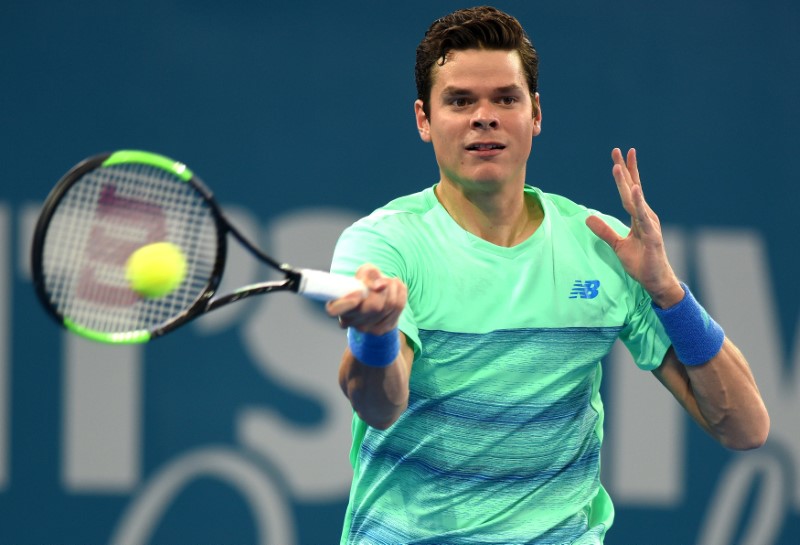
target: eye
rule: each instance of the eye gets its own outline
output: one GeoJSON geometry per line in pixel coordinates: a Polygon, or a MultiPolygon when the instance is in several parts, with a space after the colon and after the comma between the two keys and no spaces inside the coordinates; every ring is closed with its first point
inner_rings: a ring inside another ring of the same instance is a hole
{"type": "Polygon", "coordinates": [[[455,97],[450,100],[450,104],[455,107],[457,108],[461,108],[466,107],[469,103],[469,102],[468,98],[464,97],[455,97]]]}
{"type": "Polygon", "coordinates": [[[505,106],[511,106],[517,103],[519,100],[517,97],[513,96],[505,96],[500,98],[499,103],[505,106]]]}

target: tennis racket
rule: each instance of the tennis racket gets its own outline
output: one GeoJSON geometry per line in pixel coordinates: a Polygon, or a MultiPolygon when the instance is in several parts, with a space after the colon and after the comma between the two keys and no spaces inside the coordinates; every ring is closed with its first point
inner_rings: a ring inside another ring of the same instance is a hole
{"type": "Polygon", "coordinates": [[[323,301],[366,289],[358,279],[310,269],[297,269],[277,261],[248,241],[225,217],[209,189],[183,164],[157,154],[141,151],[124,150],[86,158],[64,175],[47,197],[36,225],[32,246],[32,274],[37,295],[51,316],[66,329],[94,341],[116,344],[143,343],[172,331],[203,314],[252,295],[286,291],[323,301]],[[154,242],[169,242],[179,247],[187,259],[186,276],[175,290],[160,298],[145,298],[134,291],[126,279],[125,265],[132,252],[154,242]],[[225,266],[228,235],[232,236],[254,256],[283,275],[282,279],[249,285],[223,295],[216,294],[225,266]]]}

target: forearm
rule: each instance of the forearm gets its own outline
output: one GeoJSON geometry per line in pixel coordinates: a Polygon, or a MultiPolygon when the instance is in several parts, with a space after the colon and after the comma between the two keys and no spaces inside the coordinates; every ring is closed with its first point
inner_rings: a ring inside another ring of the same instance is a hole
{"type": "Polygon", "coordinates": [[[719,353],[705,365],[685,367],[689,384],[699,412],[709,433],[727,448],[742,450],[756,448],[762,445],[766,440],[770,425],[769,416],[751,371],[744,357],[734,344],[726,339],[719,353]]]}
{"type": "Polygon", "coordinates": [[[407,301],[407,288],[400,279],[384,277],[375,266],[367,264],[359,268],[356,275],[369,289],[367,297],[357,292],[327,303],[326,310],[332,316],[338,316],[340,326],[347,329],[348,346],[343,356],[339,370],[339,384],[359,416],[370,426],[381,429],[387,428],[397,420],[407,406],[409,393],[409,378],[414,355],[413,349],[408,345],[405,335],[398,329],[398,322],[407,301]]]}
{"type": "Polygon", "coordinates": [[[339,373],[339,383],[345,395],[361,419],[371,426],[380,429],[385,429],[392,425],[407,407],[409,392],[409,366],[406,361],[407,351],[402,349],[393,363],[384,367],[376,367],[363,364],[354,357],[348,348],[343,357],[339,373]]]}
{"type": "Polygon", "coordinates": [[[669,350],[661,366],[654,371],[654,375],[661,381],[698,424],[726,448],[737,450],[745,450],[759,447],[766,441],[770,425],[769,416],[747,362],[738,349],[726,338],[719,353],[707,363],[699,366],[685,366],[678,359],[673,349],[669,350]]]}
{"type": "Polygon", "coordinates": [[[656,303],[655,310],[673,344],[668,353],[657,376],[670,390],[701,426],[723,445],[732,449],[741,450],[760,447],[766,439],[769,429],[769,417],[746,359],[738,349],[725,335],[723,330],[704,310],[686,287],[682,286],[683,294],[673,294],[673,300],[666,310],[656,303]]]}

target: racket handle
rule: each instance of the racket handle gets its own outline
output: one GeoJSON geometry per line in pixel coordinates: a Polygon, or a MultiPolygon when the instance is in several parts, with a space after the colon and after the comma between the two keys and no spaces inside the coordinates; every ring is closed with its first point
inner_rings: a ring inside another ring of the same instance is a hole
{"type": "Polygon", "coordinates": [[[300,269],[301,277],[298,289],[298,293],[308,298],[321,301],[326,301],[336,299],[356,291],[361,291],[365,298],[368,290],[365,285],[359,280],[353,277],[338,274],[334,274],[323,271],[310,269],[300,269]]]}

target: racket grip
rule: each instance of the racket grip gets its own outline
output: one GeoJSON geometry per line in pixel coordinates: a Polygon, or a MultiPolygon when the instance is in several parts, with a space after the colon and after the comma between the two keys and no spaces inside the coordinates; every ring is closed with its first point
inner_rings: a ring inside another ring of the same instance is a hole
{"type": "Polygon", "coordinates": [[[298,293],[308,298],[321,301],[326,301],[336,299],[356,291],[360,291],[366,297],[368,291],[365,285],[359,280],[350,276],[329,273],[324,271],[309,269],[300,269],[301,276],[298,288],[298,293]]]}

